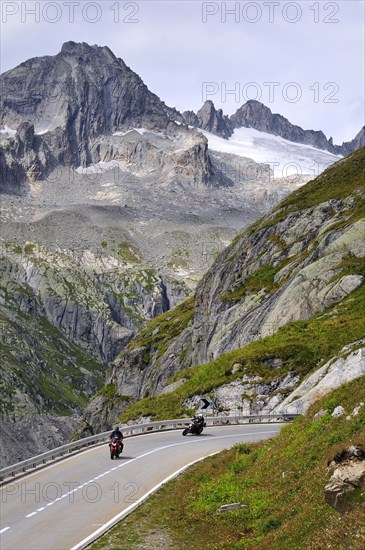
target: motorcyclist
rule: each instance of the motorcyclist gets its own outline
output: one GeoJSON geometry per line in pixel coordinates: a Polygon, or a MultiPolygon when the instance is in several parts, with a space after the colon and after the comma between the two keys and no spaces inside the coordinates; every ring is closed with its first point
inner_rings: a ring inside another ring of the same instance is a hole
{"type": "Polygon", "coordinates": [[[205,421],[204,417],[202,413],[199,413],[193,417],[192,421],[197,428],[197,429],[202,428],[205,426],[205,421]]]}
{"type": "Polygon", "coordinates": [[[119,428],[119,426],[116,426],[114,430],[111,432],[110,439],[111,442],[114,437],[115,437],[119,439],[120,452],[122,452],[124,446],[123,441],[124,436],[123,435],[119,428]]]}

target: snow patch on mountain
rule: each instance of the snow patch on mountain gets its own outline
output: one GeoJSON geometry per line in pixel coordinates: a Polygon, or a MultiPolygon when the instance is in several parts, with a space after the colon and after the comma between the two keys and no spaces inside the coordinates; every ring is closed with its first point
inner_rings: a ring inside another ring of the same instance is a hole
{"type": "Polygon", "coordinates": [[[289,141],[277,136],[256,130],[252,128],[240,128],[235,130],[232,136],[228,139],[224,139],[203,130],[199,130],[208,140],[208,146],[210,150],[237,155],[242,157],[249,158],[258,163],[269,164],[273,172],[274,178],[284,178],[294,175],[309,175],[314,178],[324,171],[330,165],[342,158],[340,155],[335,155],[327,151],[317,149],[312,146],[289,141]]]}
{"type": "Polygon", "coordinates": [[[0,129],[0,134],[3,134],[5,138],[8,137],[14,137],[17,131],[11,128],[6,125],[0,129]]]}

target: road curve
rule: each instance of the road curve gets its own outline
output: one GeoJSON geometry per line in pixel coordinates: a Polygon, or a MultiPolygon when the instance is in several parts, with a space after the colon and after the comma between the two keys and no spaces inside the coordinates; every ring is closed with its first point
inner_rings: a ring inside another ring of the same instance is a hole
{"type": "Polygon", "coordinates": [[[70,550],[86,540],[117,516],[122,516],[123,512],[130,509],[152,489],[191,462],[219,451],[241,441],[255,441],[271,437],[280,431],[281,424],[248,424],[239,426],[217,427],[208,427],[201,436],[187,436],[183,438],[180,431],[171,431],[148,434],[126,439],[124,452],[120,459],[111,462],[107,445],[93,448],[32,473],[17,481],[6,485],[1,490],[1,509],[0,546],[2,550],[70,550]]]}

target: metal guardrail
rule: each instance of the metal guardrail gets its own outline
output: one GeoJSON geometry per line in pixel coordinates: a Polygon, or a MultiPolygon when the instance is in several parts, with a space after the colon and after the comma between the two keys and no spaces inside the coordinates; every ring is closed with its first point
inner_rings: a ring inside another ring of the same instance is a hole
{"type": "MultiPolygon", "coordinates": [[[[90,446],[104,443],[108,441],[111,430],[75,441],[74,441],[10,466],[4,468],[0,470],[0,482],[4,481],[28,470],[55,460],[64,458],[74,452],[90,446]]],[[[299,414],[263,414],[259,415],[249,415],[245,416],[237,415],[222,415],[205,418],[207,426],[241,424],[266,421],[267,422],[277,422],[291,420],[299,416],[299,414]]],[[[121,425],[124,437],[128,437],[143,434],[147,432],[180,429],[189,424],[190,418],[177,419],[129,425],[121,425]]]]}

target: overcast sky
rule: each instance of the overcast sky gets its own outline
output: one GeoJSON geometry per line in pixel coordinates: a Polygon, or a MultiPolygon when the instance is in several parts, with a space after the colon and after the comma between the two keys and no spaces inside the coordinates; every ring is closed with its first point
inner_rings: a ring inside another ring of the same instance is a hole
{"type": "Polygon", "coordinates": [[[227,114],[231,114],[248,99],[257,99],[305,129],[321,129],[337,143],[352,139],[364,123],[364,2],[360,0],[313,1],[288,1],[270,0],[235,2],[167,1],[148,0],[132,2],[115,0],[94,2],[86,0],[69,0],[32,2],[1,0],[1,73],[32,57],[57,54],[63,42],[70,40],[108,46],[143,78],[148,87],[169,105],[183,111],[189,109],[198,110],[205,99],[210,99],[227,114]]]}

